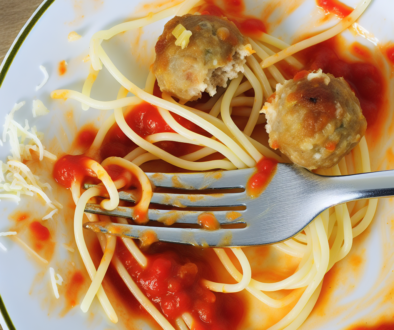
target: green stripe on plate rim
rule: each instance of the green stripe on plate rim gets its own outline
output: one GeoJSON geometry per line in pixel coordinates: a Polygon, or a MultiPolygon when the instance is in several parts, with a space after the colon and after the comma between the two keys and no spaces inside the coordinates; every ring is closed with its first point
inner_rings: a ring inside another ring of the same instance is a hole
{"type": "Polygon", "coordinates": [[[21,46],[32,29],[37,22],[45,12],[55,0],[47,0],[36,13],[32,16],[30,21],[16,41],[7,57],[4,60],[4,64],[0,72],[0,89],[2,84],[9,69],[15,57],[21,46]]]}
{"type": "MultiPolygon", "coordinates": [[[[8,55],[4,60],[4,64],[0,72],[0,89],[2,84],[11,65],[16,55],[26,38],[33,28],[34,26],[45,12],[55,0],[47,0],[32,17],[30,21],[16,41],[8,55]]],[[[0,294],[0,311],[9,330],[16,330],[16,329],[8,313],[5,304],[0,294]]]]}
{"type": "MultiPolygon", "coordinates": [[[[7,311],[3,300],[0,294],[0,311],[3,316],[5,322],[9,330],[16,330],[15,326],[14,326],[12,321],[7,311]]],[[[0,326],[1,328],[1,324],[0,326]]]]}

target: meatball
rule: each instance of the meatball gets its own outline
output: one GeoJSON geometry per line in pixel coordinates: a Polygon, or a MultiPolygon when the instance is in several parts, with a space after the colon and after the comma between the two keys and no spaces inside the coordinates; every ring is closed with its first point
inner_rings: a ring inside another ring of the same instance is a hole
{"type": "Polygon", "coordinates": [[[224,18],[206,15],[192,15],[188,14],[181,17],[175,17],[166,24],[163,33],[159,38],[155,48],[156,52],[156,59],[153,66],[153,72],[156,77],[161,91],[169,93],[184,102],[198,99],[202,96],[202,92],[208,92],[212,97],[216,92],[216,87],[226,87],[228,79],[233,79],[237,77],[239,72],[243,72],[246,57],[252,53],[251,46],[245,44],[245,39],[238,29],[235,24],[224,18]],[[183,49],[175,44],[176,39],[172,33],[179,24],[192,33],[189,44],[183,49]]]}
{"type": "Polygon", "coordinates": [[[266,129],[269,134],[269,143],[272,148],[278,149],[289,158],[292,162],[308,169],[329,168],[335,165],[356,146],[366,131],[367,122],[362,113],[359,100],[343,78],[336,78],[330,74],[324,74],[321,69],[315,72],[297,75],[294,80],[287,81],[282,85],[278,84],[274,100],[270,103],[266,103],[262,111],[266,114],[267,122],[266,129]]]}

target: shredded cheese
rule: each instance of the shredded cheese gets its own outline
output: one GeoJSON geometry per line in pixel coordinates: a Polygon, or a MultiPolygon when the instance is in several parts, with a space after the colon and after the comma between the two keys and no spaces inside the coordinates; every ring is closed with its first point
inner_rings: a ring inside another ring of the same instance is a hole
{"type": "Polygon", "coordinates": [[[49,75],[46,69],[43,65],[40,65],[39,67],[42,72],[44,76],[44,78],[40,85],[36,86],[36,91],[37,91],[43,87],[47,82],[49,78],[49,75]]]}
{"type": "Polygon", "coordinates": [[[183,49],[187,47],[189,43],[192,32],[186,29],[182,24],[178,24],[174,30],[173,29],[172,33],[176,39],[175,44],[175,45],[179,46],[183,49]]]}
{"type": "Polygon", "coordinates": [[[34,119],[36,117],[45,115],[49,113],[49,111],[46,106],[45,106],[41,100],[37,99],[38,100],[33,100],[33,106],[32,111],[34,119]]]}
{"type": "Polygon", "coordinates": [[[22,102],[15,104],[10,113],[7,115],[6,116],[4,127],[3,136],[3,141],[6,142],[6,136],[9,130],[9,128],[15,112],[17,111],[25,105],[25,103],[23,100],[22,102]]]}
{"type": "Polygon", "coordinates": [[[61,274],[55,274],[57,278],[56,281],[56,282],[58,285],[62,285],[63,283],[63,278],[59,275],[61,274]]]}
{"type": "Polygon", "coordinates": [[[52,219],[53,215],[57,213],[58,211],[58,209],[55,209],[42,218],[42,220],[45,220],[52,219]]]}
{"type": "Polygon", "coordinates": [[[185,31],[184,31],[176,41],[175,44],[183,49],[185,49],[188,45],[190,41],[190,37],[192,36],[192,32],[187,30],[185,31]]]}
{"type": "Polygon", "coordinates": [[[9,231],[11,232],[0,232],[0,237],[3,236],[10,236],[17,235],[17,232],[13,231],[9,231]]]}
{"type": "Polygon", "coordinates": [[[70,42],[78,40],[81,38],[81,34],[80,36],[77,32],[73,31],[69,33],[68,37],[68,41],[70,42]]]}
{"type": "Polygon", "coordinates": [[[70,252],[74,253],[75,251],[73,248],[64,243],[63,242],[63,247],[70,252]]]}
{"type": "MultiPolygon", "coordinates": [[[[57,160],[56,156],[45,150],[41,141],[43,134],[38,132],[36,127],[30,127],[26,119],[24,127],[18,123],[13,119],[14,113],[20,109],[26,102],[22,102],[15,105],[11,111],[6,117],[4,126],[3,139],[5,141],[8,134],[11,150],[11,156],[8,156],[6,164],[0,161],[0,200],[6,199],[15,201],[19,203],[22,195],[29,196],[33,196],[36,194],[43,198],[50,210],[48,214],[43,217],[43,221],[52,218],[62,206],[60,203],[51,200],[48,195],[44,192],[44,189],[52,190],[52,187],[47,183],[41,182],[39,177],[34,175],[30,169],[23,161],[32,159],[30,152],[33,150],[39,153],[39,159],[41,160],[45,157],[51,160],[57,160]]],[[[36,114],[43,113],[40,109],[36,114]]],[[[33,105],[33,115],[34,113],[34,103],[33,105]]]]}
{"type": "Polygon", "coordinates": [[[55,272],[53,268],[51,266],[49,269],[51,282],[53,291],[56,298],[57,299],[59,299],[59,294],[57,286],[57,282],[55,276],[55,272]]]}
{"type": "Polygon", "coordinates": [[[182,24],[178,24],[175,28],[172,33],[177,40],[183,32],[187,30],[186,29],[182,24]]]}

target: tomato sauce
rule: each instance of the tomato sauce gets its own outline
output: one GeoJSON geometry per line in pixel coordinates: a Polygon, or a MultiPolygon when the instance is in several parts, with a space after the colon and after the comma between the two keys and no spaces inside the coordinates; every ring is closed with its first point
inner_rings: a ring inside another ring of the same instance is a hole
{"type": "Polygon", "coordinates": [[[53,176],[55,181],[66,188],[71,188],[71,185],[76,181],[82,180],[86,176],[96,177],[94,172],[87,167],[87,162],[91,160],[89,157],[83,156],[78,156],[66,155],[59,159],[55,164],[53,172],[53,176]]]}
{"type": "MultiPolygon", "coordinates": [[[[46,223],[39,220],[33,219],[30,221],[28,220],[29,216],[28,216],[23,220],[16,222],[16,228],[18,231],[18,233],[22,233],[26,229],[27,238],[28,240],[27,245],[30,247],[39,255],[45,260],[50,261],[54,253],[56,243],[53,241],[51,233],[49,229],[45,225],[46,223]]],[[[21,236],[23,241],[26,239],[21,236]]]]}
{"type": "Polygon", "coordinates": [[[59,61],[58,70],[58,74],[61,76],[66,74],[67,70],[67,64],[65,60],[64,60],[60,62],[59,61]]]}
{"type": "Polygon", "coordinates": [[[131,255],[120,239],[117,241],[116,254],[120,259],[129,273],[144,293],[172,323],[184,313],[188,312],[192,315],[194,322],[193,329],[204,330],[213,329],[217,330],[236,329],[244,316],[245,304],[236,294],[224,294],[211,292],[200,283],[202,278],[213,279],[212,271],[203,257],[202,250],[193,247],[170,244],[159,242],[150,247],[146,252],[148,259],[148,266],[144,270],[131,255]]]}
{"type": "Polygon", "coordinates": [[[74,144],[76,144],[76,146],[81,147],[85,149],[88,149],[92,144],[96,136],[98,131],[97,128],[92,125],[86,125],[79,131],[75,140],[74,144]]]}
{"type": "Polygon", "coordinates": [[[239,29],[241,33],[247,36],[257,36],[262,33],[267,31],[265,25],[261,20],[249,15],[244,14],[245,6],[242,0],[233,0],[225,1],[221,2],[221,6],[219,7],[214,0],[207,0],[205,6],[204,4],[200,10],[202,15],[211,15],[221,17],[227,17],[230,21],[234,22],[239,29]]]}
{"type": "Polygon", "coordinates": [[[78,270],[73,273],[70,280],[66,282],[65,287],[65,295],[67,308],[72,308],[78,305],[79,304],[79,300],[82,293],[83,283],[84,285],[85,280],[84,276],[81,271],[78,270]]]}
{"type": "Polygon", "coordinates": [[[220,227],[219,223],[214,214],[212,213],[202,213],[202,214],[198,216],[198,222],[201,226],[203,229],[210,230],[218,230],[220,227]]]}
{"type": "Polygon", "coordinates": [[[31,233],[37,241],[45,241],[49,240],[51,236],[49,230],[39,222],[37,221],[35,221],[30,224],[29,229],[31,233]]]}
{"type": "MultiPolygon", "coordinates": [[[[135,132],[141,137],[144,138],[150,135],[158,133],[174,132],[161,116],[157,108],[150,104],[143,102],[132,109],[125,117],[126,122],[131,128],[135,132]]],[[[123,157],[137,147],[135,143],[131,141],[117,125],[114,125],[108,133],[103,143],[100,153],[102,159],[112,156],[123,157]]],[[[172,154],[179,157],[199,149],[200,147],[183,143],[168,141],[159,141],[155,145],[172,154]]],[[[172,114],[175,120],[184,127],[192,131],[205,136],[209,136],[209,134],[198,126],[190,121],[176,114],[172,114]]],[[[155,88],[155,94],[160,97],[161,95],[160,89],[155,88]]]]}
{"type": "Polygon", "coordinates": [[[356,53],[361,60],[357,61],[349,61],[339,56],[338,38],[334,38],[305,50],[301,56],[308,60],[305,67],[310,70],[316,70],[320,68],[325,72],[333,74],[336,77],[344,77],[360,101],[361,107],[368,124],[368,127],[373,126],[379,117],[379,113],[383,106],[385,90],[385,86],[384,79],[380,71],[372,62],[370,58],[370,53],[362,46],[354,43],[350,49],[357,49],[356,53]]]}
{"type": "Polygon", "coordinates": [[[387,58],[391,63],[392,64],[394,65],[394,45],[387,46],[385,50],[387,58]]]}
{"type": "Polygon", "coordinates": [[[334,14],[341,18],[343,18],[349,15],[353,10],[352,8],[337,0],[316,0],[316,2],[317,6],[321,7],[326,13],[327,14],[334,14]]]}
{"type": "Polygon", "coordinates": [[[394,328],[394,321],[390,321],[392,322],[387,322],[376,324],[378,325],[371,326],[365,325],[355,326],[348,329],[349,330],[393,330],[394,328]]]}
{"type": "Polygon", "coordinates": [[[257,171],[252,175],[247,184],[247,191],[248,195],[252,198],[257,198],[263,191],[265,189],[272,178],[275,172],[277,164],[277,161],[269,158],[264,158],[256,165],[257,171]]]}

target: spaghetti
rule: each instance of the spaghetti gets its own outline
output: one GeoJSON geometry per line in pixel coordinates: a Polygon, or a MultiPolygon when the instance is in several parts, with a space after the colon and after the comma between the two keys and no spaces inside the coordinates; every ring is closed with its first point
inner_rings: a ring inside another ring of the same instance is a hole
{"type": "MultiPolygon", "coordinates": [[[[131,182],[141,190],[141,197],[134,209],[136,222],[148,221],[146,216],[152,194],[151,184],[140,166],[149,161],[158,159],[184,170],[201,171],[216,169],[231,170],[254,166],[264,158],[272,158],[283,163],[286,159],[250,137],[257,124],[265,120],[259,113],[263,104],[273,93],[277,83],[284,84],[284,74],[276,63],[283,59],[296,70],[301,70],[302,64],[291,55],[341,33],[360,17],[371,1],[363,0],[352,13],[336,26],[312,38],[291,46],[265,33],[248,39],[255,52],[247,58],[243,74],[232,80],[227,89],[204,103],[197,104],[194,108],[178,102],[169,94],[155,95],[155,76],[150,72],[144,90],[138,87],[121,73],[100,44],[120,33],[142,27],[175,14],[183,15],[194,10],[200,10],[204,3],[196,0],[188,0],[181,4],[148,17],[117,25],[109,30],[97,32],[90,42],[90,56],[92,67],[81,93],[67,90],[53,91],[52,97],[58,99],[73,99],[82,103],[84,111],[90,107],[114,112],[101,127],[88,151],[83,164],[85,174],[74,178],[71,188],[76,206],[74,222],[75,236],[78,248],[92,281],[91,285],[81,307],[85,313],[96,294],[107,315],[114,323],[118,319],[101,285],[110,260],[131,292],[151,316],[165,329],[182,329],[193,328],[197,319],[190,309],[179,308],[180,314],[172,313],[167,305],[162,304],[162,313],[147,296],[152,297],[153,293],[147,289],[142,290],[125,267],[121,259],[114,251],[120,241],[100,234],[98,236],[104,255],[98,271],[94,266],[82,234],[83,211],[88,201],[100,195],[102,187],[91,188],[81,194],[82,181],[87,172],[103,183],[111,199],[100,202],[105,209],[114,209],[119,203],[118,189],[130,187],[131,182]],[[116,100],[106,102],[92,99],[90,93],[97,75],[104,65],[121,86],[116,100]],[[147,103],[157,108],[157,119],[164,122],[163,129],[143,134],[128,122],[128,115],[147,103]],[[132,140],[136,147],[122,156],[103,159],[100,150],[112,127],[117,127],[126,139],[132,140]],[[180,145],[191,145],[198,149],[177,156],[165,149],[161,143],[180,145]],[[234,121],[234,114],[241,114],[247,118],[244,130],[240,129],[234,121]],[[217,153],[221,155],[213,160],[202,160],[206,157],[217,153]],[[176,317],[171,323],[164,315],[176,317]],[[130,180],[125,178],[124,172],[129,173],[130,180]],[[113,175],[114,167],[119,175],[113,175]],[[272,49],[281,49],[277,54],[272,49]]],[[[202,278],[198,281],[207,290],[226,293],[246,290],[257,299],[272,308],[293,307],[279,322],[271,326],[269,330],[296,329],[306,320],[318,298],[325,274],[349,253],[354,238],[362,233],[372,221],[377,207],[377,200],[368,200],[366,204],[352,203],[337,206],[322,213],[302,232],[287,241],[272,245],[277,249],[288,255],[300,258],[298,269],[288,278],[273,283],[263,282],[253,279],[251,266],[247,257],[241,248],[225,249],[215,248],[214,252],[226,270],[237,283],[221,283],[202,278]],[[268,293],[282,290],[294,290],[282,299],[273,299],[268,293]],[[241,272],[234,263],[231,254],[235,256],[241,266],[241,272]]],[[[363,138],[350,157],[343,158],[339,164],[328,170],[319,170],[322,175],[341,175],[353,173],[353,167],[359,172],[369,172],[371,168],[366,140],[363,138]]],[[[133,240],[122,238],[122,245],[133,257],[143,274],[150,274],[151,263],[133,240]]],[[[184,276],[197,276],[192,265],[176,265],[184,272],[184,276]]],[[[87,215],[90,221],[112,221],[106,217],[87,215]]],[[[191,298],[176,296],[179,302],[191,298]]],[[[211,292],[205,292],[206,297],[212,297],[211,292]]],[[[126,223],[125,219],[116,219],[121,223],[126,223]]],[[[42,147],[39,156],[43,157],[42,147]]]]}

